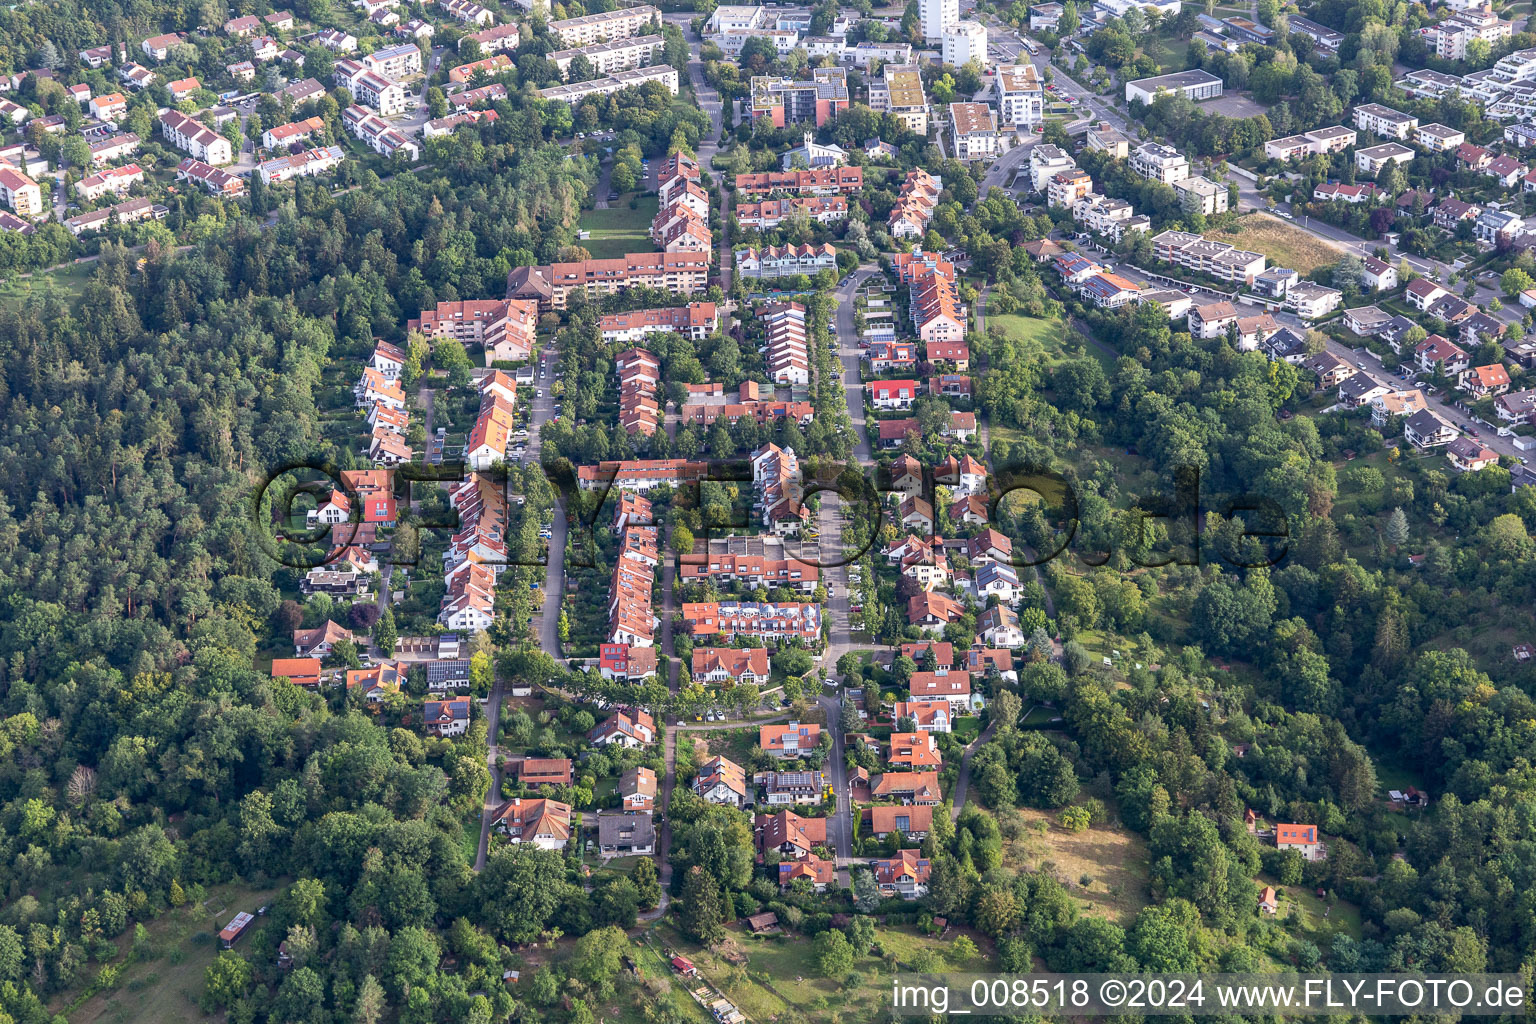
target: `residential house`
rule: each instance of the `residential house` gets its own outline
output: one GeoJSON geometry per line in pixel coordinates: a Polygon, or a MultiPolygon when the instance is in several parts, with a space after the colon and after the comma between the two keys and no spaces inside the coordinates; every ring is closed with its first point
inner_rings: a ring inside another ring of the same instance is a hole
{"type": "Polygon", "coordinates": [[[1497,453],[1476,440],[1463,437],[1450,442],[1446,447],[1446,459],[1457,472],[1478,472],[1487,467],[1497,465],[1499,457],[1497,453]]]}
{"type": "Polygon", "coordinates": [[[529,844],[544,850],[562,849],[571,837],[571,806],[557,801],[545,799],[513,798],[500,808],[493,819],[492,827],[514,844],[529,844]]]}
{"type": "Polygon", "coordinates": [[[877,885],[883,895],[893,896],[898,895],[905,899],[915,900],[927,894],[931,866],[929,860],[921,855],[920,850],[900,850],[895,857],[876,861],[872,865],[877,885]]]}
{"type": "Polygon", "coordinates": [[[1276,846],[1280,851],[1297,850],[1306,861],[1320,861],[1326,858],[1326,851],[1315,825],[1292,824],[1277,824],[1276,829],[1276,846]]]}
{"type": "Polygon", "coordinates": [[[764,725],[759,727],[759,748],[779,758],[788,759],[800,757],[818,749],[821,735],[821,726],[811,723],[791,722],[787,724],[764,725]]]}
{"type": "Polygon", "coordinates": [[[423,702],[423,723],[429,733],[440,738],[462,735],[467,732],[470,715],[470,697],[452,697],[440,700],[428,700],[423,702]]]}
{"type": "Polygon", "coordinates": [[[708,803],[729,805],[739,807],[746,802],[749,795],[747,788],[745,772],[741,766],[717,754],[702,764],[692,785],[694,792],[708,803]]]}

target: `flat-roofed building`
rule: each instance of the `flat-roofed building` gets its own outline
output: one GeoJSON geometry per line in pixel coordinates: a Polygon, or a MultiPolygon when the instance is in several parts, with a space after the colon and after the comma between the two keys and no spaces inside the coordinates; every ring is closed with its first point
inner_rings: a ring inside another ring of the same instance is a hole
{"type": "Polygon", "coordinates": [[[997,89],[999,97],[999,121],[1004,125],[1031,127],[1043,121],[1043,92],[1036,68],[1032,63],[1002,65],[997,70],[997,89]]]}
{"type": "Polygon", "coordinates": [[[1166,93],[1178,93],[1195,102],[1220,97],[1223,91],[1223,83],[1220,78],[1203,70],[1197,69],[1150,78],[1130,81],[1125,84],[1125,98],[1128,103],[1137,100],[1150,105],[1159,94],[1166,93]]]}

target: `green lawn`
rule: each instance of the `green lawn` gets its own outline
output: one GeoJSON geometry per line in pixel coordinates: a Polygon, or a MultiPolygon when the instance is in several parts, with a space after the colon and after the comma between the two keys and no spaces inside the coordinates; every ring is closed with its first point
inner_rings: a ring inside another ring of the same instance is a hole
{"type": "Polygon", "coordinates": [[[94,272],[95,262],[69,265],[47,272],[36,273],[24,278],[15,276],[0,280],[0,307],[17,308],[31,295],[44,295],[51,291],[73,303],[78,300],[87,282],[94,272]]]}
{"type": "MultiPolygon", "coordinates": [[[[890,988],[889,969],[875,956],[859,956],[855,962],[855,972],[847,981],[824,978],[816,967],[813,944],[793,934],[764,938],[751,937],[734,924],[724,944],[704,951],[680,939],[670,928],[659,928],[655,936],[675,943],[698,967],[702,976],[722,991],[752,1021],[771,1021],[792,1009],[812,1021],[826,1021],[836,1012],[844,1020],[872,1020],[889,1002],[890,988]],[[746,955],[745,967],[733,966],[720,954],[738,949],[746,955]]],[[[904,970],[921,951],[942,956],[949,970],[976,972],[986,970],[983,953],[957,964],[946,957],[957,934],[953,929],[942,938],[921,935],[911,927],[884,927],[877,929],[877,946],[894,954],[904,970]]],[[[980,935],[967,933],[982,951],[990,949],[990,942],[980,935]]]]}
{"type": "MultiPolygon", "coordinates": [[[[203,989],[204,970],[217,954],[216,932],[239,911],[254,911],[259,905],[270,902],[279,893],[277,884],[264,888],[241,885],[215,886],[201,906],[185,905],[146,923],[154,948],[152,954],[136,961],[129,953],[131,935],[117,941],[125,956],[112,962],[122,969],[115,986],[81,1001],[75,990],[53,998],[49,1007],[52,1012],[77,1024],[111,1021],[126,1024],[172,1024],[207,1020],[195,1002],[203,989]]],[[[93,965],[82,973],[94,980],[100,967],[93,965]]]]}
{"type": "Polygon", "coordinates": [[[647,234],[658,209],[658,200],[654,197],[642,197],[634,210],[629,207],[629,196],[624,196],[610,208],[585,211],[579,220],[579,229],[590,234],[578,243],[587,249],[595,259],[613,258],[633,252],[649,252],[655,249],[647,234]]]}

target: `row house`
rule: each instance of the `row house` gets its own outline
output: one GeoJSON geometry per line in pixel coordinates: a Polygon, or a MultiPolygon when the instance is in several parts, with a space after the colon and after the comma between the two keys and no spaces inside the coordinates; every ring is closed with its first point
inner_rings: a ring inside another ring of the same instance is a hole
{"type": "Polygon", "coordinates": [[[144,172],[136,162],[127,165],[98,172],[81,179],[76,186],[77,192],[82,198],[93,201],[105,194],[112,193],[121,195],[144,180],[144,172]]]}
{"type": "Polygon", "coordinates": [[[438,0],[440,6],[454,19],[470,25],[489,25],[495,22],[495,13],[472,0],[438,0]]]}
{"type": "Polygon", "coordinates": [[[690,673],[693,682],[716,686],[731,684],[767,685],[770,679],[770,668],[768,652],[763,647],[750,649],[701,647],[693,650],[690,673]]]}
{"type": "Polygon", "coordinates": [[[257,167],[256,172],[266,184],[277,184],[299,177],[315,176],[332,171],[344,161],[344,151],[338,146],[325,146],[262,162],[257,167]]]}
{"type": "Polygon", "coordinates": [[[312,136],[325,131],[325,121],[316,116],[267,129],[260,138],[263,148],[274,149],[308,141],[312,136]]]}
{"type": "Polygon", "coordinates": [[[960,303],[952,276],[930,269],[913,280],[909,292],[909,305],[914,329],[920,340],[929,347],[929,361],[939,361],[932,348],[939,345],[960,342],[966,337],[968,319],[965,307],[960,303]]]}
{"type": "MultiPolygon", "coordinates": [[[[716,403],[685,403],[680,412],[681,421],[708,427],[721,420],[733,426],[742,419],[751,419],[764,426],[771,425],[785,419],[795,421],[802,429],[808,426],[814,417],[814,407],[809,401],[795,401],[767,400],[752,398],[736,402],[716,403]]],[[[755,382],[747,381],[741,385],[742,390],[757,391],[755,382]]]]}
{"type": "Polygon", "coordinates": [[[455,84],[463,84],[471,81],[478,75],[493,77],[512,70],[516,67],[506,53],[496,53],[479,60],[459,65],[449,71],[449,81],[455,84]]]}
{"type": "Polygon", "coordinates": [[[742,248],[735,252],[735,265],[738,273],[747,278],[770,278],[800,274],[814,275],[823,270],[837,270],[836,250],[829,242],[816,245],[812,244],[742,248]]]}
{"type": "Polygon", "coordinates": [[[716,305],[711,302],[691,302],[685,306],[656,309],[647,309],[603,316],[598,324],[604,340],[610,343],[634,343],[652,334],[676,334],[694,341],[703,341],[718,330],[718,316],[716,305]]]}
{"type": "Polygon", "coordinates": [[[919,238],[925,233],[932,218],[942,186],[942,180],[919,168],[908,173],[888,218],[888,228],[893,238],[919,238]]]}
{"type": "Polygon", "coordinates": [[[643,494],[647,491],[662,488],[675,488],[695,484],[704,479],[708,470],[707,463],[679,459],[641,460],[611,461],[577,468],[577,484],[583,490],[607,490],[611,488],[643,494]]]}
{"type": "MultiPolygon", "coordinates": [[[[755,496],[754,511],[758,513],[762,527],[777,536],[797,534],[809,519],[810,513],[803,501],[803,480],[798,459],[793,448],[783,448],[770,443],[751,453],[750,459],[755,496]]],[[[788,574],[783,579],[789,581],[788,574]]]]}
{"type": "Polygon", "coordinates": [[[175,171],[177,180],[194,182],[213,194],[228,198],[236,197],[244,193],[245,183],[241,177],[201,161],[190,158],[184,158],[175,171]]]}
{"type": "Polygon", "coordinates": [[[744,197],[766,196],[778,192],[807,196],[853,195],[863,188],[863,167],[827,167],[803,170],[771,171],[736,175],[735,187],[738,194],[744,197]]]}
{"type": "Polygon", "coordinates": [[[756,309],[756,316],[765,326],[766,360],[768,374],[773,383],[783,386],[801,386],[809,384],[810,374],[805,305],[794,302],[777,302],[756,309]]]}
{"type": "Polygon", "coordinates": [[[448,97],[449,104],[458,112],[474,109],[480,109],[494,102],[507,99],[508,95],[507,87],[501,83],[494,83],[452,94],[448,97]]]}
{"type": "Polygon", "coordinates": [[[750,589],[761,588],[798,590],[805,593],[812,593],[820,581],[818,568],[795,559],[774,559],[761,556],[725,554],[714,554],[706,556],[696,556],[697,560],[684,560],[680,567],[680,577],[685,582],[705,582],[711,580],[729,584],[738,583],[750,589]]]}
{"type": "Polygon", "coordinates": [[[685,603],[681,611],[693,637],[720,635],[730,638],[741,636],[778,640],[796,639],[809,643],[820,641],[822,620],[821,607],[813,602],[768,603],[727,601],[717,602],[685,603]]]}
{"type": "Polygon", "coordinates": [[[818,223],[829,224],[845,220],[848,214],[847,198],[838,197],[795,197],[737,204],[733,213],[742,227],[766,230],[777,227],[790,218],[803,216],[818,223]]]}
{"type": "Polygon", "coordinates": [[[615,370],[618,381],[620,400],[619,415],[620,423],[631,435],[652,436],[661,423],[661,406],[658,396],[660,376],[660,362],[651,352],[636,348],[621,352],[615,358],[615,370]]]}

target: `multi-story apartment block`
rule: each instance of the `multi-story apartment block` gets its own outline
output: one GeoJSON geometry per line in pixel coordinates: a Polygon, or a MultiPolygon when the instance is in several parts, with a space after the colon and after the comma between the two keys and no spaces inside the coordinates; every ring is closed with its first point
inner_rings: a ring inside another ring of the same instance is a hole
{"type": "Polygon", "coordinates": [[[931,44],[941,43],[946,29],[960,22],[959,0],[920,0],[919,7],[920,24],[925,42],[931,44]]]}
{"type": "Polygon", "coordinates": [[[1272,159],[1289,160],[1308,156],[1342,151],[1355,144],[1357,137],[1356,131],[1342,126],[1334,126],[1265,142],[1265,156],[1272,159]]]}
{"type": "Polygon", "coordinates": [[[159,121],[162,133],[172,145],[190,154],[196,159],[215,166],[233,162],[232,146],[226,138],[197,121],[175,110],[168,110],[160,116],[159,121]]]}
{"type": "Polygon", "coordinates": [[[1005,142],[998,128],[995,112],[987,104],[970,102],[950,103],[949,109],[952,126],[952,149],[956,159],[963,161],[992,158],[1001,154],[1005,148],[1005,142]]]}
{"type": "Polygon", "coordinates": [[[753,76],[750,85],[750,112],[753,119],[766,118],[776,127],[803,122],[811,122],[820,127],[848,108],[849,100],[845,70],[841,68],[813,68],[810,80],[797,81],[771,76],[753,76]]]}
{"type": "Polygon", "coordinates": [[[1186,213],[1198,213],[1209,216],[1224,212],[1228,209],[1229,199],[1229,191],[1224,185],[1216,183],[1203,176],[1184,177],[1174,183],[1174,188],[1179,194],[1181,206],[1186,213]]]}
{"type": "Polygon", "coordinates": [[[21,217],[35,217],[41,215],[44,209],[40,186],[27,175],[6,161],[0,159],[0,202],[21,217]]]}
{"type": "Polygon", "coordinates": [[[988,35],[986,27],[978,21],[960,21],[943,29],[941,45],[941,59],[946,64],[961,68],[973,60],[984,67],[990,63],[988,53],[988,35]]]}
{"type": "Polygon", "coordinates": [[[1390,142],[1356,151],[1356,165],[1359,172],[1373,176],[1389,163],[1407,163],[1414,159],[1415,154],[1413,150],[1397,143],[1390,142]]]}
{"type": "Polygon", "coordinates": [[[403,153],[411,160],[419,159],[420,151],[417,143],[377,115],[361,106],[354,104],[343,111],[343,122],[348,131],[382,156],[391,157],[398,152],[403,153]]]}
{"type": "Polygon", "coordinates": [[[1146,143],[1136,149],[1131,156],[1131,169],[1141,176],[1170,185],[1189,176],[1190,172],[1188,161],[1183,155],[1171,147],[1155,143],[1146,143]]]}
{"type": "Polygon", "coordinates": [[[1037,192],[1046,191],[1047,185],[1057,173],[1077,168],[1075,162],[1070,155],[1054,145],[1041,143],[1034,146],[1030,151],[1030,172],[1032,188],[1037,192]]]}
{"type": "Polygon", "coordinates": [[[1111,157],[1118,159],[1123,159],[1129,157],[1129,139],[1123,132],[1106,122],[1100,122],[1087,129],[1086,138],[1088,148],[1105,153],[1111,157]]]}
{"type": "Polygon", "coordinates": [[[1454,150],[1467,140],[1464,132],[1436,123],[1417,126],[1413,131],[1413,142],[1433,152],[1442,152],[1454,150]]]}
{"type": "Polygon", "coordinates": [[[663,51],[664,41],[660,35],[647,35],[552,52],[546,58],[555,63],[563,79],[568,80],[571,63],[578,57],[586,58],[597,74],[607,76],[618,72],[647,66],[655,62],[663,51]]]}
{"type": "Polygon", "coordinates": [[[638,88],[652,82],[659,83],[675,96],[678,91],[678,77],[676,69],[667,64],[618,72],[612,75],[582,83],[572,83],[541,90],[541,96],[546,99],[576,104],[589,95],[609,95],[630,88],[638,88]]]}
{"type": "Polygon", "coordinates": [[[565,308],[570,293],[581,291],[591,297],[614,294],[626,288],[641,286],[655,288],[690,298],[708,288],[710,255],[697,253],[652,253],[631,254],[616,258],[514,268],[509,275],[509,298],[534,299],[544,308],[565,308]]]}
{"type": "Polygon", "coordinates": [[[1354,108],[1355,125],[1358,130],[1371,132],[1379,136],[1403,140],[1409,138],[1413,129],[1419,125],[1418,118],[1377,103],[1367,103],[1354,108]]]}
{"type": "Polygon", "coordinates": [[[1048,205],[1071,208],[1080,199],[1092,193],[1093,183],[1087,172],[1074,168],[1059,173],[1052,177],[1047,186],[1048,205]]]}
{"type": "Polygon", "coordinates": [[[660,20],[660,11],[650,4],[631,7],[552,22],[548,26],[550,31],[559,38],[566,47],[581,47],[636,35],[660,20]]]}
{"type": "Polygon", "coordinates": [[[1043,92],[1036,68],[1032,63],[1003,65],[998,68],[996,81],[999,98],[999,120],[1005,125],[1033,127],[1043,121],[1043,92]]]}
{"type": "Polygon", "coordinates": [[[361,63],[372,71],[387,78],[398,79],[411,74],[418,74],[422,71],[421,50],[414,44],[400,44],[383,48],[361,58],[361,63]]]}
{"type": "Polygon", "coordinates": [[[349,90],[357,103],[373,108],[381,116],[387,117],[405,113],[410,107],[407,91],[403,86],[379,74],[360,62],[344,58],[334,63],[333,74],[336,82],[349,90]]]}
{"type": "Polygon", "coordinates": [[[518,47],[521,38],[519,25],[507,24],[486,29],[461,37],[458,46],[461,52],[465,43],[471,41],[478,45],[483,55],[512,50],[518,47]]]}
{"type": "Polygon", "coordinates": [[[919,68],[912,64],[899,65],[889,64],[883,68],[883,77],[870,83],[870,107],[879,112],[889,112],[901,118],[910,130],[920,135],[927,135],[929,113],[919,68]]]}

